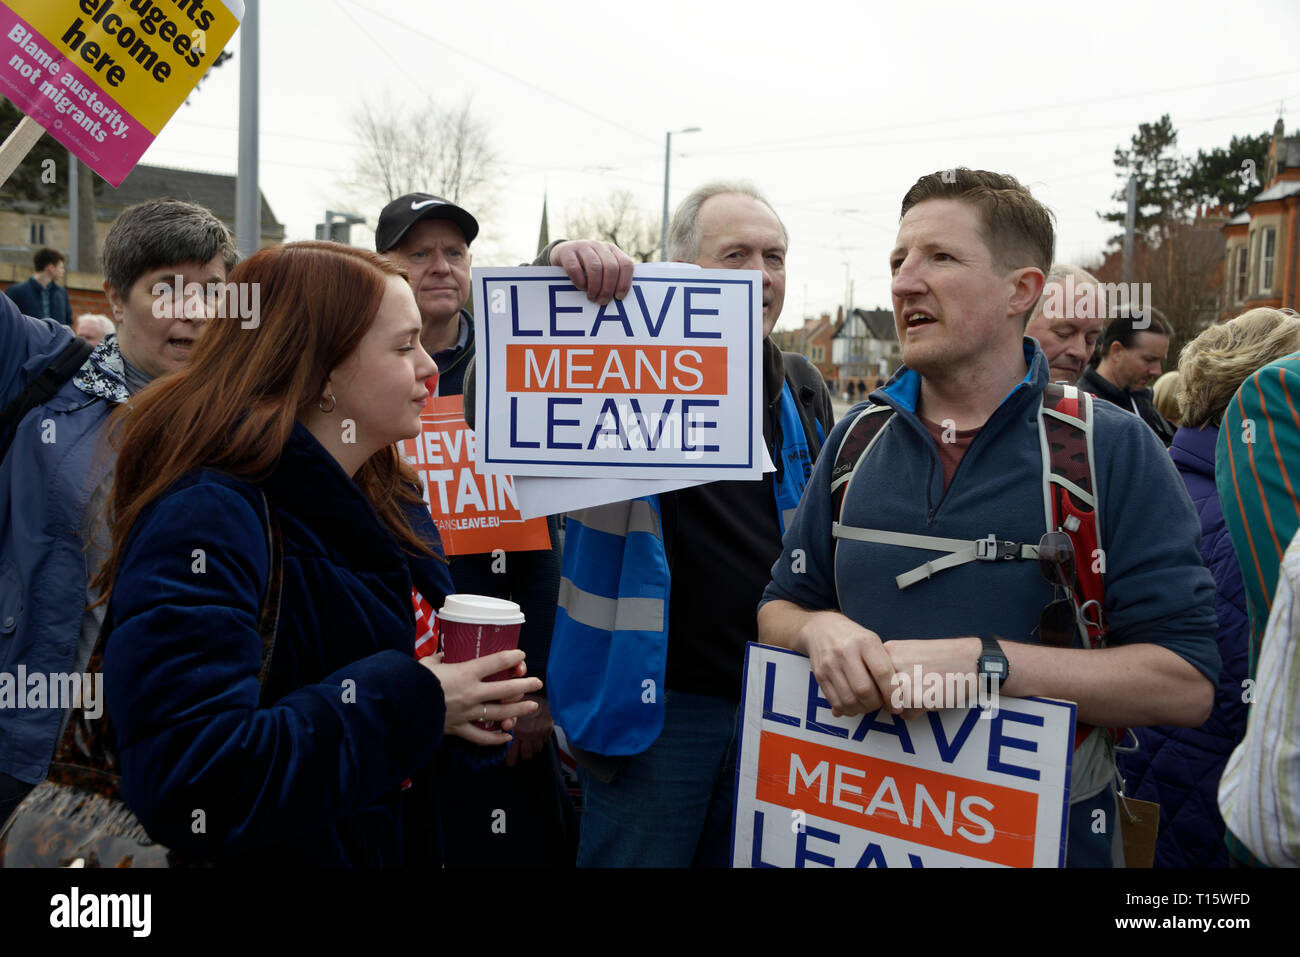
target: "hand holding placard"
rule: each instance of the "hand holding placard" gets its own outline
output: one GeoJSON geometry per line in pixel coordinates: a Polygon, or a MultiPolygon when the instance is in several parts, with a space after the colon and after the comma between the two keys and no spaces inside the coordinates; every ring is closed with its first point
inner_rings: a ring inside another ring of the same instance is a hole
{"type": "Polygon", "coordinates": [[[558,269],[474,269],[476,324],[480,472],[578,477],[737,479],[760,477],[762,470],[759,360],[761,340],[761,273],[738,270],[705,270],[677,265],[646,270],[638,266],[630,295],[600,305],[591,303],[558,269]]]}

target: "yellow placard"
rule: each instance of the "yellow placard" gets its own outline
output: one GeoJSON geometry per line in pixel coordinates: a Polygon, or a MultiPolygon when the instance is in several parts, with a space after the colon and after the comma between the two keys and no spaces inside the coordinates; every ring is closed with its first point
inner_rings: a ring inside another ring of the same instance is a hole
{"type": "Polygon", "coordinates": [[[243,3],[220,0],[6,0],[6,5],[34,27],[45,43],[54,44],[49,55],[75,64],[154,135],[158,134],[238,28],[243,3]]]}

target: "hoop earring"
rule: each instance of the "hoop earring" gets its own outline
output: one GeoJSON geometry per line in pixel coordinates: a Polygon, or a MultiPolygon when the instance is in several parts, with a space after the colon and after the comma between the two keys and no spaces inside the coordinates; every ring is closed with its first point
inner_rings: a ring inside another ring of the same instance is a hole
{"type": "Polygon", "coordinates": [[[328,403],[329,401],[328,409],[325,405],[325,399],[320,400],[318,403],[318,407],[322,413],[330,413],[336,408],[336,397],[331,393],[327,395],[328,403]]]}

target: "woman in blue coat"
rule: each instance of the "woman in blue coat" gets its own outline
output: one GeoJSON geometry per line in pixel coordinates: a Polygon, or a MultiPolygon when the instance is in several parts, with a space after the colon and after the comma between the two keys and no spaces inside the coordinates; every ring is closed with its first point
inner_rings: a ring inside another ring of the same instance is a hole
{"type": "MultiPolygon", "coordinates": [[[[1218,784],[1228,758],[1246,731],[1249,622],[1241,573],[1226,527],[1215,483],[1215,452],[1222,415],[1240,384],[1261,367],[1300,348],[1300,317],[1272,309],[1254,309],[1226,323],[1212,325],[1185,347],[1179,360],[1181,425],[1169,450],[1201,520],[1201,557],[1216,581],[1215,604],[1219,627],[1217,640],[1223,665],[1210,718],[1199,728],[1148,727],[1135,730],[1140,749],[1120,756],[1119,765],[1129,796],[1160,803],[1160,823],[1154,863],[1158,867],[1228,867],[1228,856],[1217,798],[1218,784]]],[[[1269,441],[1265,434],[1249,440],[1269,441]]]]}
{"type": "Polygon", "coordinates": [[[222,862],[336,866],[438,865],[438,824],[427,777],[446,734],[483,746],[506,743],[513,721],[537,706],[520,698],[541,688],[535,677],[484,683],[486,675],[523,664],[517,650],[455,665],[414,657],[413,585],[437,605],[449,584],[431,520],[393,443],[415,434],[435,364],[420,346],[420,314],[401,270],[371,252],[310,241],[262,250],[233,270],[230,281],[250,284],[258,306],[254,322],[214,318],[186,370],[160,380],[112,424],[118,452],[111,508],[112,550],[100,580],[111,592],[103,663],[108,711],[115,731],[124,797],[154,839],[187,857],[222,862]],[[279,596],[279,618],[267,668],[259,622],[279,596]],[[282,554],[279,590],[271,582],[276,540],[282,554]],[[502,731],[486,731],[473,721],[502,721],[502,731]]]}

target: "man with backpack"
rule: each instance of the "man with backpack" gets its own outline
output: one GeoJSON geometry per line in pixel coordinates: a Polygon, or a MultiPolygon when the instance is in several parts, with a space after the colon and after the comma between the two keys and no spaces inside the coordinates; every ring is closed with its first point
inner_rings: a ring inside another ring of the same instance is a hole
{"type": "MultiPolygon", "coordinates": [[[[100,524],[110,485],[113,459],[101,441],[105,422],[114,408],[159,375],[183,368],[208,318],[209,294],[236,263],[235,245],[226,227],[206,208],[174,200],[153,200],[124,209],[109,230],[103,250],[104,284],[118,332],[91,348],[65,325],[21,314],[6,298],[0,298],[0,523],[0,676],[39,675],[52,684],[56,676],[84,672],[107,606],[90,609],[89,581],[106,552],[106,533],[100,524]]],[[[0,708],[0,825],[35,784],[44,779],[60,733],[63,710],[50,700],[45,707],[0,708]]]]}
{"type": "Polygon", "coordinates": [[[1046,356],[1023,331],[1051,263],[1054,236],[1049,212],[1009,175],[961,169],[921,177],[904,198],[896,247],[890,255],[893,305],[904,365],[868,405],[851,410],[831,434],[784,541],[758,613],[759,640],[808,654],[823,695],[838,715],[902,709],[895,674],[910,676],[915,664],[953,689],[961,682],[997,679],[1003,694],[1074,700],[1081,726],[1072,762],[1067,862],[1072,866],[1108,866],[1121,860],[1114,791],[1114,729],[1151,724],[1199,725],[1208,714],[1220,665],[1214,639],[1213,583],[1197,552],[1197,517],[1164,448],[1142,421],[1066,386],[1050,386],[1046,356]]]}

